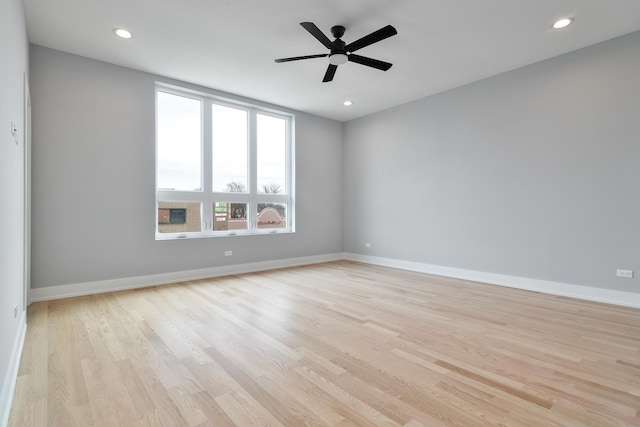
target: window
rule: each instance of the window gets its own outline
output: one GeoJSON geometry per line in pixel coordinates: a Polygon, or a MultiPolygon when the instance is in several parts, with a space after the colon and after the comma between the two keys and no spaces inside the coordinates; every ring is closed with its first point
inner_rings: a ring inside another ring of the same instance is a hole
{"type": "Polygon", "coordinates": [[[186,208],[174,208],[158,207],[158,224],[186,224],[186,208]]]}
{"type": "Polygon", "coordinates": [[[156,239],[293,232],[293,144],[292,139],[293,115],[265,109],[207,95],[158,84],[156,92],[156,239]]]}

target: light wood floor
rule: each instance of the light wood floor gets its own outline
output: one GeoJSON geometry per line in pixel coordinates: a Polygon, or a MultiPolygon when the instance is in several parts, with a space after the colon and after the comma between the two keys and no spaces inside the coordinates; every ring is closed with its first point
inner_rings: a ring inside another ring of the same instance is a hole
{"type": "Polygon", "coordinates": [[[9,426],[297,426],[640,426],[640,310],[595,303],[348,262],[325,264],[32,304],[29,309],[27,334],[9,426]]]}

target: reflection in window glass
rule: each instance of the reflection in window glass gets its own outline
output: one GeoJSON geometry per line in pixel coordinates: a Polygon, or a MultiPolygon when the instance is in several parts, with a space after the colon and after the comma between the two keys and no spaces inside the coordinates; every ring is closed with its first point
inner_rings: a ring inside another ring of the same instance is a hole
{"type": "Polygon", "coordinates": [[[282,194],[286,193],[286,120],[262,114],[257,114],[257,187],[258,193],[267,193],[282,194]]]}
{"type": "Polygon", "coordinates": [[[213,231],[223,231],[244,230],[248,229],[247,216],[247,203],[215,202],[213,208],[213,231]]]}
{"type": "Polygon", "coordinates": [[[247,111],[220,105],[212,104],[212,138],[213,160],[213,191],[224,192],[238,192],[243,193],[247,191],[247,111]]]}
{"type": "Polygon", "coordinates": [[[201,101],[158,91],[157,96],[157,188],[164,189],[190,191],[201,191],[201,101]]]}
{"type": "Polygon", "coordinates": [[[158,223],[157,225],[159,233],[173,233],[200,232],[202,227],[201,220],[201,202],[177,202],[159,201],[157,214],[158,218],[158,223]]]}
{"type": "Polygon", "coordinates": [[[286,205],[282,204],[260,203],[257,206],[257,229],[269,229],[286,228],[286,205]]]}

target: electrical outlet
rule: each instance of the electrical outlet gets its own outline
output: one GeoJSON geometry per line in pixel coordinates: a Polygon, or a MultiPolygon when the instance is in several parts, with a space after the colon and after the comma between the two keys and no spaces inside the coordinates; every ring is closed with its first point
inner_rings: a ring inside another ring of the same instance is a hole
{"type": "Polygon", "coordinates": [[[225,257],[232,256],[232,251],[230,250],[226,250],[224,253],[224,255],[225,257]]]}
{"type": "Polygon", "coordinates": [[[364,244],[365,248],[371,248],[371,243],[367,242],[365,243],[364,244]]]}
{"type": "Polygon", "coordinates": [[[633,272],[634,271],[630,270],[617,269],[616,276],[619,277],[629,278],[633,278],[633,272]]]}

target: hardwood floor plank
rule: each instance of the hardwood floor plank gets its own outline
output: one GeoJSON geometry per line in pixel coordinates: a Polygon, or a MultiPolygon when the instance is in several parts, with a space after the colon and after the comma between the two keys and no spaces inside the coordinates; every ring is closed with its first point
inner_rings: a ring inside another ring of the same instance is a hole
{"type": "Polygon", "coordinates": [[[235,426],[234,422],[229,417],[224,411],[216,402],[214,398],[205,391],[191,395],[192,401],[205,417],[206,421],[199,426],[223,427],[235,426]]]}
{"type": "Polygon", "coordinates": [[[215,400],[223,409],[236,425],[242,426],[285,427],[257,402],[246,394],[241,392],[233,392],[216,397],[215,400]]]}

